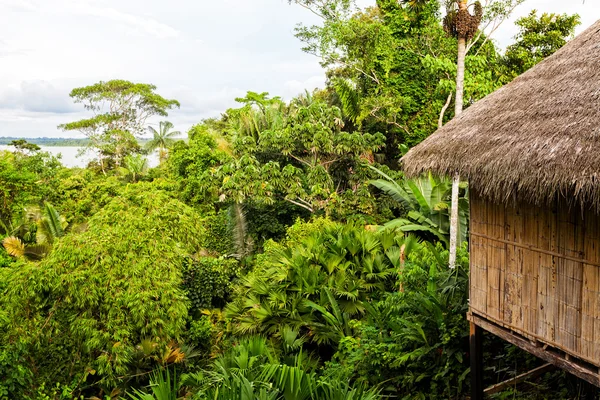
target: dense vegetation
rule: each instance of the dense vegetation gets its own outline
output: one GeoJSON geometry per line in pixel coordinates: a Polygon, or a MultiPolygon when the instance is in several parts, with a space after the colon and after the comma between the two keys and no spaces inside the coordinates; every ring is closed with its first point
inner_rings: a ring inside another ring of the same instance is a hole
{"type": "MultiPolygon", "coordinates": [[[[464,315],[468,305],[468,186],[460,186],[461,245],[456,269],[448,269],[450,180],[430,176],[414,180],[404,179],[397,160],[453,115],[448,107],[452,99],[456,38],[446,32],[436,1],[405,2],[379,0],[376,7],[354,11],[347,0],[319,2],[297,1],[323,16],[323,25],[298,28],[297,35],[305,44],[305,50],[321,56],[329,78],[325,88],[287,100],[252,91],[219,118],[201,121],[188,131],[186,140],[177,140],[173,125],[164,120],[143,146],[139,140],[149,115],[165,116],[179,102],[159,96],[154,85],[115,80],[74,89],[71,96],[91,112],[91,118],[63,124],[60,128],[84,132],[86,148],[98,157],[85,168],[68,169],[33,143],[11,138],[12,150],[0,152],[0,395],[0,399],[243,399],[462,399],[469,392],[468,327],[464,315]],[[143,154],[158,149],[161,165],[148,170],[143,154]]],[[[573,33],[578,17],[532,14],[518,22],[521,31],[504,55],[483,36],[467,59],[465,106],[488,94],[558,49],[573,33]]],[[[500,381],[534,365],[537,360],[489,336],[487,345],[488,384],[500,381]]],[[[528,386],[498,394],[498,398],[576,398],[580,382],[557,371],[528,386]]]]}

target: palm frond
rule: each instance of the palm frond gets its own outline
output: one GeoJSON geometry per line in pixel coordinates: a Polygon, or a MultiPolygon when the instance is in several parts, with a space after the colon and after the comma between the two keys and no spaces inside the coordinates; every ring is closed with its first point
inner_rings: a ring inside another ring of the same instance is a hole
{"type": "Polygon", "coordinates": [[[25,250],[25,246],[23,242],[17,237],[11,236],[12,237],[7,237],[3,239],[2,244],[5,249],[9,255],[19,258],[24,256],[25,250]]]}

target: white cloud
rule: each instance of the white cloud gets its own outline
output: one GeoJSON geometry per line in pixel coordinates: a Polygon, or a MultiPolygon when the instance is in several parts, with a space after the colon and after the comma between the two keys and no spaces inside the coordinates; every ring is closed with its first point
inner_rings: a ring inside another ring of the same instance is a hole
{"type": "Polygon", "coordinates": [[[0,40],[0,58],[12,56],[19,56],[26,55],[27,51],[24,49],[20,49],[3,40],[0,40]]]}
{"type": "Polygon", "coordinates": [[[64,89],[61,89],[46,81],[35,80],[33,81],[24,81],[19,84],[21,85],[4,87],[0,89],[0,109],[5,109],[28,111],[34,113],[50,113],[59,114],[75,112],[79,109],[71,101],[64,89]]]}
{"type": "Polygon", "coordinates": [[[72,18],[80,16],[90,16],[100,18],[128,26],[137,32],[149,35],[161,39],[176,38],[180,36],[180,32],[176,29],[168,25],[151,18],[140,15],[120,11],[112,7],[94,5],[94,0],[34,0],[30,1],[26,0],[0,0],[0,4],[14,11],[29,12],[44,14],[49,16],[56,15],[66,15],[72,18]]]}
{"type": "Polygon", "coordinates": [[[289,99],[294,97],[302,93],[307,89],[310,93],[315,89],[319,88],[323,88],[325,85],[325,75],[316,75],[318,76],[313,76],[303,81],[293,80],[287,81],[284,85],[284,89],[282,94],[285,99],[289,99]]]}
{"type": "MultiPolygon", "coordinates": [[[[171,112],[168,118],[182,131],[204,118],[218,115],[230,107],[236,106],[234,99],[249,90],[268,93],[288,99],[304,91],[323,86],[325,78],[317,58],[301,53],[301,43],[293,36],[296,23],[317,24],[319,19],[303,8],[289,5],[286,0],[0,0],[0,136],[67,136],[56,129],[56,125],[83,117],[80,106],[71,104],[68,94],[72,88],[114,78],[157,84],[160,95],[180,100],[182,108],[171,112]]],[[[589,1],[529,0],[517,10],[515,17],[525,15],[533,8],[543,11],[566,13],[580,12],[584,29],[600,17],[600,3],[589,1]]],[[[509,21],[494,35],[502,47],[511,42],[516,30],[509,21]]],[[[376,0],[358,0],[360,6],[374,5],[376,0]]]]}
{"type": "Polygon", "coordinates": [[[160,39],[165,39],[176,38],[180,36],[180,32],[176,29],[168,25],[159,22],[154,19],[132,14],[122,12],[110,7],[97,7],[87,3],[79,1],[75,1],[66,3],[70,5],[65,9],[76,15],[85,15],[103,18],[119,23],[124,24],[129,26],[139,33],[144,33],[160,39]]]}

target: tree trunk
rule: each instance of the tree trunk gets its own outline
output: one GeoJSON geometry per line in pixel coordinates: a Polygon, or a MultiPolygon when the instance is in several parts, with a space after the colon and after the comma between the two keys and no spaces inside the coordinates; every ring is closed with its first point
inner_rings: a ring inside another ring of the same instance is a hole
{"type": "Polygon", "coordinates": [[[462,37],[458,39],[458,47],[457,68],[455,104],[455,117],[459,116],[462,113],[463,109],[464,85],[465,71],[466,45],[466,38],[462,37]]]}
{"type": "MultiPolygon", "coordinates": [[[[451,209],[450,222],[450,236],[449,265],[450,268],[455,268],[457,255],[459,223],[459,189],[460,177],[457,173],[453,178],[452,187],[451,209]]],[[[466,37],[458,37],[458,44],[457,71],[456,83],[455,108],[455,117],[459,116],[463,110],[464,81],[465,71],[466,45],[466,37]]],[[[460,7],[466,7],[466,2],[461,1],[460,7]]]]}
{"type": "Polygon", "coordinates": [[[106,172],[104,166],[103,159],[100,153],[99,152],[98,159],[103,175],[106,175],[106,172]]]}

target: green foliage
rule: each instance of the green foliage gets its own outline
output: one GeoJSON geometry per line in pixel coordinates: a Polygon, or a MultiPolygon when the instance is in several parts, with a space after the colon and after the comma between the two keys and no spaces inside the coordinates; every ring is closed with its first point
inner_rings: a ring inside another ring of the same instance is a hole
{"type": "Polygon", "coordinates": [[[11,231],[11,226],[14,213],[25,204],[32,201],[36,178],[36,174],[26,169],[24,170],[17,167],[15,160],[16,156],[9,152],[1,150],[0,155],[0,232],[7,234],[11,231]]]}
{"type": "Polygon", "coordinates": [[[163,345],[181,337],[186,325],[188,303],[184,293],[180,288],[182,282],[180,266],[185,257],[198,250],[198,217],[193,210],[147,184],[139,184],[126,189],[89,220],[88,229],[83,233],[67,235],[59,241],[51,255],[38,265],[22,265],[5,275],[6,289],[0,298],[2,334],[1,341],[9,350],[19,345],[25,355],[21,363],[12,367],[36,371],[35,383],[52,381],[67,382],[78,378],[79,384],[95,382],[109,388],[119,383],[130,371],[129,365],[138,343],[147,338],[163,345]]]}
{"type": "Polygon", "coordinates": [[[50,202],[45,202],[40,216],[36,221],[37,225],[36,240],[39,243],[47,243],[52,245],[56,239],[63,237],[65,235],[68,225],[66,218],[59,213],[50,202]]]}
{"type": "Polygon", "coordinates": [[[307,210],[297,207],[289,202],[281,201],[277,201],[273,204],[268,204],[252,202],[247,202],[244,204],[245,216],[247,223],[247,233],[256,249],[261,249],[265,242],[269,240],[280,240],[284,238],[288,229],[292,226],[299,220],[309,219],[310,214],[307,210]]]}
{"type": "Polygon", "coordinates": [[[10,145],[15,147],[19,152],[36,152],[42,149],[37,144],[29,143],[27,140],[23,139],[20,139],[16,140],[11,140],[10,145]]]}
{"type": "Polygon", "coordinates": [[[13,234],[19,228],[24,208],[34,204],[39,204],[56,198],[55,189],[62,170],[62,166],[58,159],[45,152],[35,151],[31,153],[19,151],[12,152],[0,151],[0,235],[6,235],[13,234]]]}
{"type": "Polygon", "coordinates": [[[388,295],[368,307],[368,318],[354,324],[357,335],[344,338],[341,342],[330,368],[343,370],[362,382],[367,382],[371,385],[385,383],[385,391],[407,399],[459,398],[464,389],[468,372],[467,345],[468,330],[466,318],[468,290],[467,271],[468,259],[465,247],[461,250],[459,260],[460,266],[453,270],[447,270],[447,253],[431,247],[414,251],[407,261],[402,276],[402,291],[388,295]]]}
{"type": "Polygon", "coordinates": [[[340,376],[320,376],[312,368],[306,358],[300,355],[292,359],[290,363],[284,362],[262,337],[252,337],[238,343],[215,361],[210,369],[185,377],[184,382],[200,388],[194,399],[201,400],[217,399],[228,400],[232,399],[249,400],[269,399],[278,400],[374,400],[380,398],[376,390],[368,390],[360,386],[353,386],[340,376]]]}
{"type": "Polygon", "coordinates": [[[175,141],[174,137],[179,136],[182,132],[172,130],[174,126],[170,121],[161,121],[159,124],[159,131],[152,127],[147,128],[154,137],[145,144],[145,149],[150,152],[158,150],[159,154],[159,161],[162,165],[166,158],[168,149],[172,146],[175,141]]]}
{"type": "Polygon", "coordinates": [[[238,103],[244,104],[242,108],[228,110],[226,116],[226,120],[228,124],[228,134],[237,138],[252,138],[256,143],[259,139],[260,133],[267,130],[280,129],[283,124],[283,118],[286,113],[286,104],[279,97],[269,98],[269,94],[265,92],[263,93],[248,92],[244,98],[235,98],[238,103]]]}
{"type": "Polygon", "coordinates": [[[1,247],[0,250],[0,268],[8,267],[14,262],[14,258],[10,257],[3,247],[1,247]]]}
{"type": "Polygon", "coordinates": [[[387,292],[394,289],[400,265],[399,250],[405,240],[391,232],[370,232],[361,227],[349,225],[331,224],[321,220],[319,230],[297,242],[289,241],[283,245],[269,245],[252,272],[240,280],[234,300],[226,307],[226,315],[232,319],[234,331],[243,334],[258,333],[281,339],[285,330],[290,328],[312,343],[323,346],[323,350],[334,348],[341,339],[350,333],[349,322],[355,318],[361,318],[365,311],[365,303],[379,299],[387,292]]]}
{"type": "Polygon", "coordinates": [[[521,29],[515,38],[517,42],[507,47],[502,63],[506,70],[504,81],[507,82],[526,71],[564,46],[569,39],[573,37],[575,28],[581,24],[580,15],[554,14],[544,13],[539,17],[537,11],[533,10],[528,16],[519,19],[514,23],[521,29]]]}
{"type": "MultiPolygon", "coordinates": [[[[433,177],[431,174],[426,178],[411,180],[403,180],[400,184],[381,171],[376,171],[386,179],[371,181],[372,184],[394,199],[402,208],[407,217],[397,218],[385,224],[386,228],[398,229],[403,232],[414,232],[425,239],[441,241],[447,246],[449,241],[450,219],[450,201],[452,186],[452,181],[446,178],[433,177]]],[[[465,189],[459,199],[459,244],[467,241],[469,211],[468,194],[465,189]]]]}
{"type": "MultiPolygon", "coordinates": [[[[439,4],[431,0],[418,10],[391,0],[380,0],[375,7],[354,12],[350,10],[333,18],[325,17],[322,26],[300,27],[297,31],[297,36],[304,44],[304,50],[321,58],[323,66],[327,67],[330,86],[328,90],[335,105],[340,104],[346,115],[347,120],[366,132],[384,132],[386,137],[383,162],[397,168],[395,161],[399,155],[398,146],[403,143],[413,145],[420,142],[437,128],[438,116],[450,92],[438,88],[438,82],[451,79],[452,70],[437,71],[423,67],[422,60],[427,56],[437,59],[455,59],[456,40],[446,37],[438,18],[439,4]]],[[[327,2],[341,5],[341,1],[327,2]]]]}
{"type": "Polygon", "coordinates": [[[149,84],[134,83],[122,80],[111,80],[106,82],[101,81],[93,85],[73,89],[70,94],[75,103],[81,103],[86,110],[94,113],[93,117],[60,125],[59,128],[68,131],[81,131],[89,140],[88,149],[98,152],[98,161],[104,173],[112,161],[118,167],[128,154],[138,152],[140,148],[135,137],[142,134],[146,127],[146,119],[154,115],[167,116],[169,110],[175,107],[179,107],[179,101],[166,99],[156,93],[156,86],[149,84]]]}
{"type": "Polygon", "coordinates": [[[192,320],[186,333],[186,340],[198,348],[204,350],[209,353],[212,343],[213,345],[214,337],[220,333],[215,331],[215,329],[208,315],[203,315],[202,317],[196,320],[192,320]]]}
{"type": "Polygon", "coordinates": [[[16,393],[21,393],[30,388],[34,379],[34,372],[22,365],[25,363],[25,353],[21,347],[14,346],[10,350],[2,343],[0,346],[0,376],[2,376],[2,380],[0,380],[0,399],[5,400],[13,399],[16,393]]]}
{"type": "Polygon", "coordinates": [[[181,198],[188,204],[208,210],[214,210],[213,204],[219,201],[219,182],[214,176],[214,171],[228,161],[230,157],[222,140],[217,137],[215,132],[206,124],[199,124],[192,127],[188,133],[189,140],[187,144],[182,141],[178,141],[174,144],[168,159],[169,168],[181,184],[181,198]]]}
{"type": "Polygon", "coordinates": [[[237,260],[233,259],[206,257],[201,257],[197,258],[187,258],[183,264],[183,286],[187,295],[190,300],[190,312],[198,316],[204,309],[220,308],[224,306],[229,299],[235,280],[239,275],[240,270],[237,260]]]}
{"type": "Polygon", "coordinates": [[[130,154],[124,157],[124,162],[127,173],[131,176],[131,181],[135,183],[137,180],[147,172],[147,159],[143,156],[139,154],[130,154]]]}
{"type": "Polygon", "coordinates": [[[60,179],[55,190],[60,200],[59,206],[65,216],[69,218],[68,222],[73,222],[80,223],[84,222],[118,196],[125,186],[123,182],[115,176],[99,176],[88,170],[74,172],[73,174],[60,179]]]}
{"type": "MultiPolygon", "coordinates": [[[[340,108],[330,106],[323,101],[309,96],[297,99],[287,106],[280,102],[277,109],[282,114],[276,119],[269,119],[270,125],[263,130],[260,124],[251,136],[244,131],[235,132],[233,144],[235,158],[229,163],[222,166],[218,172],[222,180],[221,191],[234,203],[243,203],[249,199],[272,205],[279,198],[313,213],[320,212],[330,213],[341,208],[342,195],[349,191],[358,196],[361,184],[360,177],[363,162],[362,157],[378,150],[383,144],[383,136],[377,133],[371,134],[344,131],[340,108]]],[[[237,117],[242,109],[228,111],[230,120],[237,117]]],[[[272,104],[270,99],[267,104],[259,103],[257,110],[272,104]]],[[[232,123],[233,128],[238,124],[232,123]]]]}
{"type": "Polygon", "coordinates": [[[150,389],[149,393],[134,389],[132,393],[128,394],[129,399],[134,400],[177,400],[181,398],[177,395],[179,387],[175,369],[172,376],[169,368],[159,369],[153,371],[151,376],[149,385],[150,389]]]}
{"type": "Polygon", "coordinates": [[[202,220],[202,222],[206,231],[202,238],[202,247],[211,254],[228,256],[232,253],[234,246],[232,237],[230,216],[228,210],[223,209],[216,213],[205,214],[202,220]]]}

